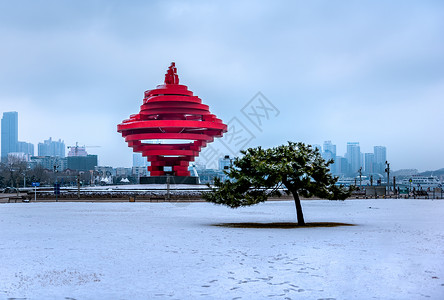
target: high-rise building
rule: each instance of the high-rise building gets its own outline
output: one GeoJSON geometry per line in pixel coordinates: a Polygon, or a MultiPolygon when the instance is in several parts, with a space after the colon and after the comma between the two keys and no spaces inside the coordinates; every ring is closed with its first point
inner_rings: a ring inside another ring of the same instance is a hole
{"type": "Polygon", "coordinates": [[[1,162],[7,162],[8,158],[8,153],[17,152],[18,134],[18,112],[4,112],[1,122],[1,162]]]}
{"type": "MultiPolygon", "coordinates": [[[[322,157],[327,161],[331,159],[336,160],[336,145],[333,145],[331,141],[325,141],[324,140],[323,147],[322,157]]],[[[330,165],[330,169],[331,173],[335,174],[336,173],[336,169],[335,169],[337,165],[336,163],[332,163],[334,164],[330,165]]]]}
{"type": "Polygon", "coordinates": [[[44,142],[38,144],[38,156],[44,156],[61,157],[65,157],[65,146],[64,142],[60,139],[57,141],[53,141],[51,137],[47,140],[44,140],[44,142]]]}
{"type": "Polygon", "coordinates": [[[98,159],[97,155],[91,155],[87,154],[86,156],[68,156],[67,159],[67,165],[69,169],[73,170],[82,171],[86,171],[95,170],[95,168],[98,164],[98,159]]]}
{"type": "Polygon", "coordinates": [[[374,173],[375,173],[375,166],[374,157],[374,153],[365,153],[364,156],[365,169],[365,173],[369,174],[374,173]]]}
{"type": "Polygon", "coordinates": [[[359,142],[348,142],[347,145],[347,150],[346,157],[349,163],[350,167],[350,175],[356,175],[362,165],[361,162],[361,155],[359,142]]]}
{"type": "Polygon", "coordinates": [[[133,167],[147,167],[149,164],[146,157],[143,157],[141,153],[133,153],[133,167]]]}
{"type": "Polygon", "coordinates": [[[335,170],[334,174],[336,175],[343,176],[347,176],[350,172],[350,166],[348,161],[345,157],[337,156],[336,155],[335,162],[335,170]]]}
{"type": "Polygon", "coordinates": [[[378,173],[383,174],[385,169],[385,163],[387,159],[386,154],[386,147],[382,146],[374,146],[374,154],[375,168],[375,172],[378,173]]]}
{"type": "Polygon", "coordinates": [[[225,157],[219,159],[219,170],[228,170],[232,164],[233,163],[233,159],[228,155],[223,156],[225,157]]]}
{"type": "Polygon", "coordinates": [[[20,152],[25,154],[28,158],[32,156],[34,156],[34,144],[20,141],[18,141],[17,144],[17,152],[20,152]]]}
{"type": "Polygon", "coordinates": [[[336,156],[336,145],[332,144],[332,142],[330,141],[324,141],[323,145],[323,149],[324,153],[328,153],[328,152],[332,154],[332,155],[333,160],[336,156]]]}

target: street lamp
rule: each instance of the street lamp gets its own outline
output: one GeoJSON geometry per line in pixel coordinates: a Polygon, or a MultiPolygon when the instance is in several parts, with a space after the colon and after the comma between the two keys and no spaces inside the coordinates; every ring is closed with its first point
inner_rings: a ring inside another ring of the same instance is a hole
{"type": "Polygon", "coordinates": [[[56,160],[55,158],[53,167],[54,171],[55,179],[54,188],[54,192],[56,196],[56,202],[58,202],[58,195],[60,191],[60,188],[57,181],[57,176],[59,165],[57,159],[56,160]]]}
{"type": "Polygon", "coordinates": [[[390,163],[388,163],[387,161],[385,162],[386,166],[385,172],[387,172],[387,184],[388,194],[390,191],[390,177],[389,179],[390,171],[390,163]]]}

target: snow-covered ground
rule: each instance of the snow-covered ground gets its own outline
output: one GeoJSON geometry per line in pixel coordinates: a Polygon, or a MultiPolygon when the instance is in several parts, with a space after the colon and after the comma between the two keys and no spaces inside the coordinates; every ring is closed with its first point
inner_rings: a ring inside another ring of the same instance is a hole
{"type": "Polygon", "coordinates": [[[211,224],[230,222],[278,222],[295,221],[294,204],[290,201],[270,202],[251,207],[234,210],[206,203],[21,203],[0,205],[0,298],[53,299],[381,299],[444,299],[444,200],[384,200],[315,201],[302,201],[307,222],[338,222],[353,223],[357,226],[322,228],[266,229],[252,229],[217,227],[211,224]]]}

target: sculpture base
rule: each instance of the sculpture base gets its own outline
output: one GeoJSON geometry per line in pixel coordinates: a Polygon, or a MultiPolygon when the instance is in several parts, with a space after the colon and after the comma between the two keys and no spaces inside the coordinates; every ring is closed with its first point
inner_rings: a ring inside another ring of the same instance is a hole
{"type": "Polygon", "coordinates": [[[169,184],[183,184],[198,185],[199,183],[199,177],[185,176],[149,176],[145,177],[140,177],[140,179],[139,183],[142,184],[167,184],[169,179],[169,184]]]}

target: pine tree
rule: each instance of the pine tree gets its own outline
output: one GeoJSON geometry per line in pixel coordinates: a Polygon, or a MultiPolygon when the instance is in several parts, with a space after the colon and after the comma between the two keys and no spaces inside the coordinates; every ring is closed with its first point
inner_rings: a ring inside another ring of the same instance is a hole
{"type": "Polygon", "coordinates": [[[339,178],[330,174],[329,167],[334,160],[324,161],[318,149],[313,149],[312,146],[301,143],[288,142],[288,145],[282,145],[277,147],[266,149],[259,147],[241,151],[242,156],[235,158],[233,164],[226,173],[230,179],[223,182],[216,178],[211,192],[206,193],[202,196],[208,201],[217,204],[227,205],[232,208],[251,205],[266,201],[269,197],[280,196],[285,189],[294,196],[298,225],[305,225],[301,202],[299,196],[308,197],[315,196],[326,199],[335,200],[343,200],[350,196],[351,191],[335,184],[339,178]]]}

